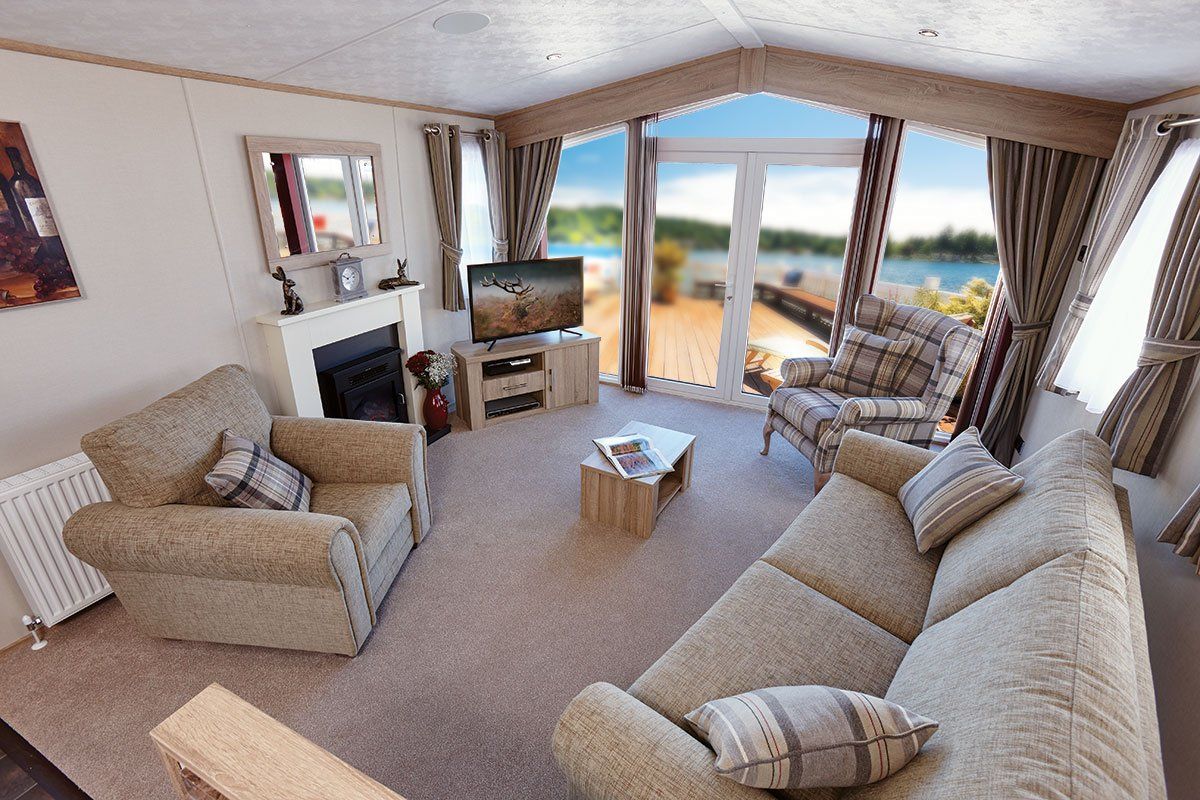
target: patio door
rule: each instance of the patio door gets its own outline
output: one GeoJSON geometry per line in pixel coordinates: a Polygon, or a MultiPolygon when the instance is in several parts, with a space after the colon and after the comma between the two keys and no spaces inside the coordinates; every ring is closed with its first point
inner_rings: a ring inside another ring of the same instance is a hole
{"type": "Polygon", "coordinates": [[[765,403],[782,358],[826,352],[828,331],[838,287],[863,144],[861,139],[676,139],[660,138],[654,262],[652,272],[648,374],[651,388],[757,405],[765,403]]]}

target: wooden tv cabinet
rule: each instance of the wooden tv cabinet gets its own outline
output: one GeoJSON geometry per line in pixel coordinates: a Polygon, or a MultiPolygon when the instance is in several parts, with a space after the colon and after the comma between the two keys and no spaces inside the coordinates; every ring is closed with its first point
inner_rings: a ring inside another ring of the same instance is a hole
{"type": "Polygon", "coordinates": [[[489,352],[486,343],[458,342],[450,349],[456,361],[455,392],[458,414],[470,429],[476,430],[498,423],[568,406],[599,402],[599,336],[582,330],[581,336],[560,332],[536,334],[498,341],[489,352]],[[484,374],[484,366],[491,362],[527,356],[532,362],[519,371],[490,376],[484,374]],[[494,410],[498,403],[515,397],[536,400],[537,407],[500,416],[487,417],[489,410],[494,410]]]}

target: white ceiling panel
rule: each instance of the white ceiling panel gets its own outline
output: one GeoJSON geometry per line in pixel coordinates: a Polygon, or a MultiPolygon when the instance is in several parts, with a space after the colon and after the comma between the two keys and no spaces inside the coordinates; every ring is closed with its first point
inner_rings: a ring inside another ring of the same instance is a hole
{"type": "Polygon", "coordinates": [[[767,43],[1049,90],[1130,102],[1200,82],[1200,8],[1195,0],[1095,0],[1067,3],[1038,0],[957,0],[896,0],[832,4],[818,0],[736,0],[738,7],[767,43]],[[916,36],[917,29],[930,27],[942,34],[934,40],[916,36]]]}
{"type": "MultiPolygon", "coordinates": [[[[332,90],[390,97],[422,97],[422,102],[493,112],[507,109],[493,100],[490,92],[517,79],[555,72],[554,67],[603,56],[712,19],[711,14],[696,1],[650,4],[640,0],[578,0],[550,3],[540,0],[511,0],[488,8],[493,23],[478,33],[467,35],[444,34],[430,27],[434,19],[452,11],[482,10],[475,0],[455,0],[386,32],[278,76],[280,81],[332,90]],[[547,62],[547,54],[562,53],[562,61],[547,62]]],[[[674,54],[680,61],[695,57],[683,48],[674,54]]]]}
{"type": "Polygon", "coordinates": [[[319,54],[438,4],[436,0],[218,0],[1,0],[0,5],[0,37],[104,55],[261,80],[319,54]]]}

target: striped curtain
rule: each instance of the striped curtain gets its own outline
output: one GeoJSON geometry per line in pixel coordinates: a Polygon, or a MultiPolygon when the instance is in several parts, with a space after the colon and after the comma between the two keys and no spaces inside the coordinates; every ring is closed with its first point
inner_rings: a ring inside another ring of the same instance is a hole
{"type": "Polygon", "coordinates": [[[556,137],[508,149],[507,154],[507,182],[504,188],[508,235],[508,255],[510,261],[522,261],[537,258],[542,243],[551,196],[554,186],[562,148],[562,137],[556,137]]]}
{"type": "Polygon", "coordinates": [[[983,339],[978,358],[963,391],[952,436],[956,437],[971,427],[980,428],[983,423],[1000,374],[1002,365],[1012,340],[1012,324],[1005,310],[1005,290],[1002,278],[997,281],[989,306],[982,333],[983,339]]]}
{"type": "Polygon", "coordinates": [[[653,261],[656,194],[657,142],[653,127],[657,121],[657,114],[638,118],[627,123],[628,131],[625,170],[625,191],[622,256],[623,260],[622,303],[621,308],[619,382],[625,390],[641,394],[646,388],[648,343],[650,284],[653,261]]]}
{"type": "Polygon", "coordinates": [[[869,121],[850,232],[847,241],[844,266],[830,334],[829,356],[835,355],[848,319],[852,316],[858,298],[871,292],[885,250],[889,220],[903,148],[905,120],[872,114],[869,121]]]}
{"type": "Polygon", "coordinates": [[[506,137],[502,132],[492,129],[485,129],[481,131],[484,166],[487,183],[488,204],[493,243],[493,260],[497,262],[508,261],[509,244],[506,206],[504,198],[504,187],[507,181],[504,171],[506,159],[506,137]]]}
{"type": "Polygon", "coordinates": [[[1051,326],[1072,267],[1104,165],[1104,159],[1029,144],[988,137],[988,169],[1001,272],[1006,289],[1006,310],[1012,324],[1012,341],[1005,355],[981,433],[981,440],[999,461],[1010,465],[1051,326]]]}
{"type": "Polygon", "coordinates": [[[1112,446],[1115,467],[1150,476],[1157,476],[1188,399],[1200,349],[1200,166],[1199,162],[1193,170],[1182,202],[1175,216],[1158,271],[1147,329],[1137,367],[1102,416],[1096,433],[1112,446]]]}
{"type": "Polygon", "coordinates": [[[1099,216],[1092,233],[1078,289],[1068,308],[1062,328],[1038,375],[1037,386],[1050,391],[1061,391],[1055,382],[1094,298],[1121,244],[1155,179],[1169,159],[1178,135],[1161,136],[1156,131],[1162,121],[1178,118],[1177,114],[1133,118],[1127,120],[1115,153],[1106,170],[1096,201],[1099,216]]]}
{"type": "Polygon", "coordinates": [[[1175,553],[1190,560],[1196,567],[1200,575],[1200,486],[1198,486],[1177,513],[1167,524],[1157,538],[1159,542],[1172,544],[1175,553]]]}
{"type": "Polygon", "coordinates": [[[439,231],[442,261],[442,307],[448,311],[459,311],[467,307],[459,267],[463,252],[460,245],[460,227],[462,212],[462,159],[460,126],[437,123],[424,125],[433,189],[435,210],[439,231]]]}

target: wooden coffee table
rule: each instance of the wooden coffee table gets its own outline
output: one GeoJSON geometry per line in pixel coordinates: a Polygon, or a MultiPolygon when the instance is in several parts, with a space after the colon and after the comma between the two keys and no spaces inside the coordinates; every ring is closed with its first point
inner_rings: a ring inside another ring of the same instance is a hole
{"type": "Polygon", "coordinates": [[[597,449],[581,462],[581,515],[584,519],[614,526],[648,539],[654,531],[657,517],[676,494],[690,486],[695,436],[633,420],[620,429],[616,435],[640,434],[650,438],[654,446],[674,468],[672,473],[637,479],[625,480],[597,449]]]}

